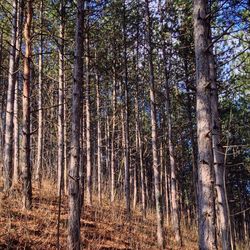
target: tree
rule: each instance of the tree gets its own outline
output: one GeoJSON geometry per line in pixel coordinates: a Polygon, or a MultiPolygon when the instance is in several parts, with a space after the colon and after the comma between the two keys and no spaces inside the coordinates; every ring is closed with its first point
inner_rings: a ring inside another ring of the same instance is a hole
{"type": "Polygon", "coordinates": [[[152,143],[153,165],[154,178],[155,200],[156,205],[157,223],[157,241],[160,248],[164,248],[163,227],[163,218],[162,199],[160,191],[160,182],[159,163],[159,159],[157,149],[157,129],[156,118],[155,95],[154,76],[153,55],[152,32],[152,27],[151,16],[149,6],[149,1],[147,0],[146,3],[146,11],[147,33],[148,56],[149,68],[149,74],[150,94],[150,98],[151,120],[151,137],[152,143]]]}
{"type": "Polygon", "coordinates": [[[5,141],[4,148],[4,190],[7,191],[9,190],[12,184],[13,164],[12,158],[13,148],[13,125],[14,103],[15,85],[16,67],[15,63],[16,53],[16,44],[17,36],[16,38],[17,28],[17,0],[13,0],[12,3],[13,8],[12,11],[12,18],[11,37],[10,46],[9,63],[8,86],[7,98],[6,117],[6,125],[4,143],[5,141]]]}
{"type": "Polygon", "coordinates": [[[80,150],[80,124],[81,118],[82,100],[83,96],[82,94],[83,72],[83,36],[84,32],[83,28],[84,20],[84,0],[77,0],[77,16],[75,30],[75,42],[74,71],[73,75],[74,79],[73,83],[72,102],[72,117],[71,126],[72,130],[71,143],[71,150],[69,170],[69,181],[68,185],[69,203],[68,231],[68,249],[80,249],[80,201],[79,178],[80,150]]]}
{"type": "Polygon", "coordinates": [[[24,80],[23,83],[23,96],[22,100],[23,104],[23,123],[22,146],[22,179],[23,201],[23,207],[26,209],[31,209],[32,203],[32,191],[31,172],[30,149],[30,134],[31,136],[30,127],[30,91],[31,75],[30,77],[31,71],[31,57],[32,51],[31,44],[32,46],[31,39],[31,28],[33,12],[33,0],[28,0],[26,10],[24,28],[25,53],[24,62],[24,69],[23,76],[24,80]]]}
{"type": "Polygon", "coordinates": [[[194,3],[193,15],[194,21],[194,39],[196,63],[196,111],[197,119],[198,153],[198,213],[199,247],[201,249],[216,249],[214,210],[213,176],[212,169],[213,163],[213,159],[211,137],[211,107],[210,92],[211,88],[209,76],[208,40],[209,30],[208,22],[206,17],[208,8],[206,0],[195,0],[194,3]]]}

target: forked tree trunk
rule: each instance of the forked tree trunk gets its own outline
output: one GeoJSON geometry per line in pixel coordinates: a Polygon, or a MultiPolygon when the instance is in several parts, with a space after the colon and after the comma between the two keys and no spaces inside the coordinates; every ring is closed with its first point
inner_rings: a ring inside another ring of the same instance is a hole
{"type": "Polygon", "coordinates": [[[32,188],[31,175],[30,146],[30,88],[31,76],[30,78],[31,70],[31,52],[32,54],[31,45],[31,28],[33,12],[33,0],[27,0],[26,18],[24,28],[25,51],[24,64],[24,71],[23,75],[24,79],[23,84],[23,122],[22,145],[22,179],[23,201],[23,207],[26,209],[31,209],[32,203],[32,188]]]}
{"type": "Polygon", "coordinates": [[[68,249],[72,250],[76,250],[80,249],[80,201],[79,178],[80,150],[80,135],[81,133],[80,124],[82,117],[82,102],[83,96],[82,92],[83,76],[83,43],[84,35],[83,37],[84,28],[83,30],[84,18],[84,0],[77,0],[77,15],[75,33],[74,71],[73,76],[74,80],[73,82],[72,105],[72,118],[71,125],[72,129],[71,144],[71,151],[68,178],[69,211],[68,224],[68,249]]]}
{"type": "Polygon", "coordinates": [[[13,8],[12,11],[12,16],[11,37],[10,41],[9,62],[8,87],[7,96],[6,110],[5,125],[4,152],[4,190],[7,191],[9,190],[12,184],[13,164],[13,154],[12,156],[13,150],[13,124],[14,106],[15,84],[15,78],[16,72],[15,68],[16,46],[17,21],[17,0],[13,0],[12,3],[13,8]]]}
{"type": "Polygon", "coordinates": [[[194,40],[195,46],[196,68],[196,101],[197,123],[198,151],[198,222],[199,244],[199,249],[210,250],[217,248],[216,243],[215,223],[214,214],[214,204],[213,181],[213,175],[212,171],[213,163],[213,159],[211,137],[211,99],[210,101],[211,88],[209,76],[209,63],[208,42],[209,28],[207,15],[208,5],[206,0],[194,0],[193,19],[194,17],[194,40]]]}
{"type": "Polygon", "coordinates": [[[37,146],[37,150],[36,169],[36,181],[39,189],[40,187],[41,189],[42,173],[42,166],[43,146],[43,104],[42,100],[43,86],[43,34],[42,36],[43,28],[43,0],[42,0],[40,4],[40,33],[41,31],[40,38],[39,54],[38,69],[39,74],[38,79],[38,136],[37,141],[38,139],[37,146]]]}
{"type": "Polygon", "coordinates": [[[146,0],[146,6],[147,36],[149,59],[149,69],[150,97],[151,119],[151,138],[152,142],[153,164],[154,179],[155,199],[156,204],[157,226],[157,243],[160,248],[164,248],[163,225],[163,216],[162,199],[160,191],[160,182],[159,163],[159,159],[157,149],[157,129],[156,116],[155,97],[154,74],[153,57],[152,34],[152,24],[149,6],[149,0],[146,0]]]}

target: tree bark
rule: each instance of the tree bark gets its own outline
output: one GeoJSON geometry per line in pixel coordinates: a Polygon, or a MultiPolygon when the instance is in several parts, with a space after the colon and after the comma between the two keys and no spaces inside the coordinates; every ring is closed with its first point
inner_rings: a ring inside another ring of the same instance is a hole
{"type": "MultiPolygon", "coordinates": [[[[230,231],[230,218],[229,214],[227,198],[226,189],[225,174],[224,155],[225,153],[222,146],[220,117],[219,110],[218,94],[216,78],[215,62],[213,52],[213,47],[211,47],[209,53],[209,70],[211,86],[211,102],[212,124],[212,139],[213,157],[214,165],[215,181],[216,197],[216,201],[218,209],[218,217],[220,222],[219,227],[219,231],[221,232],[222,250],[231,250],[230,231]]],[[[212,42],[211,37],[208,42],[210,43],[212,42]]]]}
{"type": "Polygon", "coordinates": [[[211,137],[211,104],[210,95],[211,93],[210,88],[211,88],[209,76],[209,61],[208,57],[209,55],[207,50],[208,46],[208,24],[207,17],[208,5],[206,0],[194,0],[193,19],[194,17],[194,38],[195,46],[196,68],[196,101],[197,123],[198,149],[198,222],[199,244],[199,249],[209,250],[217,248],[216,241],[214,211],[213,175],[212,171],[213,159],[211,137]]]}
{"type": "Polygon", "coordinates": [[[40,38],[39,57],[38,66],[38,70],[39,74],[38,79],[38,127],[37,150],[36,171],[36,179],[38,187],[39,188],[41,188],[42,172],[42,166],[43,146],[43,104],[42,100],[43,88],[43,34],[42,36],[43,28],[43,0],[42,0],[40,4],[40,33],[41,31],[40,38]]]}
{"type": "Polygon", "coordinates": [[[31,40],[31,28],[33,12],[33,0],[28,0],[27,5],[26,14],[26,18],[24,26],[25,53],[24,62],[24,71],[23,75],[24,79],[23,84],[23,117],[22,152],[22,179],[23,201],[23,208],[27,209],[31,209],[32,203],[32,191],[31,172],[30,149],[30,89],[31,75],[30,77],[31,71],[31,52],[32,54],[31,45],[32,45],[31,40]]]}
{"type": "Polygon", "coordinates": [[[9,62],[8,85],[7,98],[6,117],[5,126],[4,151],[4,190],[7,191],[9,190],[12,184],[13,164],[13,154],[12,156],[13,150],[13,124],[14,106],[15,84],[15,78],[16,72],[15,68],[16,44],[17,22],[17,0],[13,0],[12,3],[13,8],[12,11],[12,17],[11,36],[10,41],[9,62]]]}
{"type": "Polygon", "coordinates": [[[57,185],[58,191],[58,197],[61,191],[62,196],[64,192],[64,19],[65,11],[64,13],[65,4],[63,0],[61,0],[60,5],[60,29],[59,27],[60,32],[59,36],[60,40],[59,57],[59,83],[58,98],[59,96],[58,103],[58,183],[57,181],[58,187],[57,185]]]}
{"type": "Polygon", "coordinates": [[[77,15],[75,33],[74,71],[73,76],[74,80],[73,84],[72,103],[72,118],[71,125],[72,129],[71,144],[71,153],[70,157],[68,190],[69,198],[69,206],[68,229],[68,249],[72,250],[76,250],[80,249],[80,201],[79,178],[80,150],[80,125],[82,114],[82,101],[83,97],[82,93],[83,73],[83,38],[84,10],[84,0],[77,0],[77,15]]]}

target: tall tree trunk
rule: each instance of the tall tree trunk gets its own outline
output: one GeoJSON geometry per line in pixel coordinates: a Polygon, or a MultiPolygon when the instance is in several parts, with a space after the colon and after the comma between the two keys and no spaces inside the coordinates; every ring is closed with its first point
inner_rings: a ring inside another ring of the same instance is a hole
{"type": "Polygon", "coordinates": [[[61,0],[60,5],[60,29],[59,27],[60,32],[59,36],[60,38],[59,59],[59,83],[58,98],[59,96],[58,103],[58,183],[57,181],[58,187],[57,185],[58,191],[58,196],[59,196],[61,192],[63,195],[64,189],[64,17],[65,13],[64,8],[65,10],[65,4],[63,0],[61,0]]]}
{"type": "Polygon", "coordinates": [[[71,145],[71,150],[69,170],[68,194],[69,196],[69,206],[68,229],[68,249],[72,250],[76,250],[80,249],[80,201],[79,178],[80,150],[80,136],[81,132],[80,128],[80,124],[82,117],[82,101],[83,97],[82,94],[83,72],[83,43],[84,35],[83,37],[84,28],[83,30],[84,18],[84,0],[77,0],[77,15],[75,33],[74,71],[73,76],[74,80],[73,84],[72,103],[72,119],[71,124],[72,128],[71,145]]]}
{"type": "Polygon", "coordinates": [[[124,156],[125,176],[125,189],[126,209],[127,217],[131,216],[130,215],[130,172],[129,151],[129,121],[128,117],[129,113],[128,108],[128,75],[127,54],[127,42],[126,35],[127,37],[126,16],[126,4],[124,0],[123,5],[123,43],[124,49],[123,53],[124,61],[124,108],[123,113],[124,111],[123,128],[123,146],[124,156]]]}
{"type": "Polygon", "coordinates": [[[32,54],[31,45],[31,29],[33,10],[33,0],[28,0],[27,4],[25,25],[24,26],[25,53],[24,62],[24,71],[23,75],[24,79],[23,84],[23,123],[22,146],[22,171],[23,207],[26,209],[31,209],[32,203],[32,188],[31,175],[30,146],[30,88],[31,76],[30,78],[31,70],[31,52],[32,54]]]}
{"type": "Polygon", "coordinates": [[[169,72],[167,64],[166,44],[164,34],[163,17],[163,13],[162,8],[160,5],[161,19],[161,29],[162,49],[164,65],[165,89],[166,105],[167,120],[168,136],[168,144],[169,150],[171,178],[171,193],[172,215],[172,224],[174,229],[176,242],[182,243],[181,242],[180,220],[179,217],[180,209],[178,204],[176,185],[176,165],[174,149],[173,141],[172,136],[173,138],[172,130],[171,103],[170,98],[169,77],[169,72]]]}
{"type": "Polygon", "coordinates": [[[40,33],[41,31],[40,38],[39,54],[38,69],[39,74],[38,79],[38,136],[37,141],[38,139],[37,146],[37,151],[36,170],[36,179],[38,187],[39,188],[41,188],[42,172],[42,166],[43,146],[43,104],[42,100],[43,86],[43,34],[42,36],[43,28],[43,0],[42,0],[40,4],[40,33]]]}
{"type": "MultiPolygon", "coordinates": [[[[85,46],[86,44],[86,55],[85,59],[86,67],[85,65],[86,75],[86,141],[87,171],[87,191],[86,196],[87,200],[87,204],[92,205],[92,179],[93,181],[92,172],[92,168],[91,147],[91,123],[90,102],[90,67],[89,63],[90,57],[89,52],[89,31],[86,31],[85,46]]],[[[86,30],[90,29],[89,28],[88,19],[90,17],[86,16],[87,20],[86,30]]],[[[86,1],[86,8],[88,11],[88,1],[86,1]]]]}
{"type": "Polygon", "coordinates": [[[209,75],[208,42],[209,28],[207,15],[208,7],[207,0],[194,0],[193,19],[194,17],[194,38],[195,46],[196,68],[196,101],[197,123],[198,151],[198,221],[199,243],[199,248],[205,250],[217,249],[215,228],[214,209],[213,176],[212,170],[213,164],[213,159],[211,137],[211,102],[210,98],[211,90],[209,75]]]}
{"type": "Polygon", "coordinates": [[[111,177],[111,203],[113,203],[115,198],[115,167],[116,163],[115,150],[115,145],[116,131],[115,133],[116,127],[116,68],[115,70],[116,65],[114,65],[113,68],[113,75],[112,84],[113,82],[112,89],[113,87],[112,94],[112,123],[111,142],[111,169],[110,173],[111,177]]]}
{"type": "Polygon", "coordinates": [[[102,142],[101,123],[101,119],[100,100],[100,89],[99,77],[96,72],[96,97],[97,115],[97,159],[98,177],[98,199],[100,204],[101,204],[102,196],[102,189],[101,191],[102,185],[102,172],[103,174],[102,167],[102,142]]]}
{"type": "MultiPolygon", "coordinates": [[[[213,157],[214,165],[215,181],[216,197],[216,201],[218,209],[218,217],[220,222],[219,229],[221,233],[222,247],[223,250],[231,250],[230,231],[230,218],[229,214],[227,198],[226,189],[225,175],[224,154],[225,153],[222,146],[220,118],[219,111],[218,92],[217,88],[216,75],[215,64],[213,52],[213,48],[211,46],[209,53],[209,70],[211,86],[211,102],[212,124],[212,139],[213,157]]],[[[211,43],[213,39],[209,38],[209,43],[211,43]]]]}
{"type": "Polygon", "coordinates": [[[13,120],[14,128],[14,154],[13,156],[14,160],[13,169],[14,167],[13,178],[13,184],[17,183],[19,179],[20,174],[19,161],[19,124],[18,120],[19,106],[19,86],[20,88],[19,83],[21,75],[18,69],[20,60],[20,56],[22,40],[23,12],[24,3],[23,0],[19,0],[18,2],[17,11],[17,21],[16,50],[15,67],[17,71],[16,73],[15,82],[16,80],[14,103],[14,116],[13,120]]]}
{"type": "Polygon", "coordinates": [[[152,24],[149,6],[149,0],[146,0],[146,10],[147,32],[149,60],[149,69],[150,97],[151,119],[151,136],[152,142],[153,164],[154,179],[155,199],[156,204],[157,224],[157,240],[159,248],[164,248],[163,225],[163,218],[162,199],[160,191],[160,182],[159,163],[159,159],[157,149],[157,127],[156,118],[155,95],[154,76],[153,55],[152,32],[152,24]]]}
{"type": "Polygon", "coordinates": [[[13,8],[12,11],[12,16],[11,37],[10,41],[9,62],[8,85],[7,98],[6,117],[5,126],[6,126],[5,130],[4,147],[4,191],[8,191],[12,184],[13,164],[12,160],[13,146],[13,124],[14,106],[15,84],[15,78],[16,72],[15,68],[16,44],[17,22],[17,0],[13,0],[12,3],[13,8]]]}

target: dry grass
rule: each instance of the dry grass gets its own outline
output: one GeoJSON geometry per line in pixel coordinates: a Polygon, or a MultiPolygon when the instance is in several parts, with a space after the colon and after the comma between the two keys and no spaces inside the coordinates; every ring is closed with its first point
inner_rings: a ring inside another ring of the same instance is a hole
{"type": "MultiPolygon", "coordinates": [[[[20,188],[15,188],[7,198],[1,191],[0,193],[0,249],[56,249],[57,235],[57,224],[58,202],[55,191],[55,186],[48,181],[44,183],[42,190],[33,187],[33,208],[30,212],[22,210],[21,197],[20,188]]],[[[101,206],[97,205],[98,203],[95,199],[93,207],[85,206],[81,220],[81,230],[82,248],[98,250],[99,249],[137,249],[150,250],[157,249],[156,244],[156,226],[154,213],[149,213],[144,221],[139,210],[133,211],[133,215],[129,223],[126,219],[123,202],[116,203],[112,208],[105,198],[101,206]]],[[[174,241],[174,236],[169,228],[165,228],[165,233],[167,245],[167,249],[197,249],[197,245],[196,234],[192,230],[183,230],[183,247],[177,247],[174,241]]],[[[62,202],[60,232],[60,249],[66,249],[67,239],[67,199],[65,196],[62,202]]]]}

